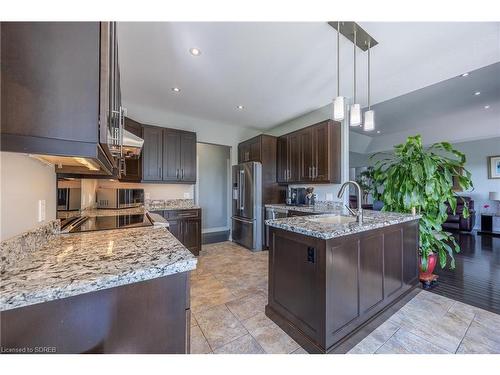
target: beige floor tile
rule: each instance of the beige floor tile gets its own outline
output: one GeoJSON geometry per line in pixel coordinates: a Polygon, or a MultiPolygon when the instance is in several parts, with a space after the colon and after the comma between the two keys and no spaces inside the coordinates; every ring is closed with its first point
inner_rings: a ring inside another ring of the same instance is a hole
{"type": "Polygon", "coordinates": [[[375,352],[378,354],[450,354],[441,348],[436,346],[420,337],[413,334],[403,329],[399,329],[390,339],[375,352]]]}
{"type": "Polygon", "coordinates": [[[191,327],[190,344],[191,345],[190,352],[192,354],[206,354],[211,353],[211,349],[208,343],[201,330],[198,326],[191,327]]]}
{"type": "Polygon", "coordinates": [[[372,354],[376,352],[391,336],[395,334],[400,327],[390,321],[386,321],[355,346],[355,347],[348,352],[350,354],[372,354]]]}
{"type": "Polygon", "coordinates": [[[265,305],[267,304],[267,296],[261,292],[257,292],[235,300],[226,303],[226,305],[229,309],[240,321],[245,320],[255,315],[260,312],[264,312],[265,305]]]}
{"type": "Polygon", "coordinates": [[[291,353],[292,354],[309,354],[304,348],[300,347],[299,348],[291,353]]]}
{"type": "Polygon", "coordinates": [[[190,324],[191,322],[191,327],[196,326],[198,326],[198,324],[196,320],[193,312],[191,311],[191,320],[190,324]]]}
{"type": "Polygon", "coordinates": [[[495,327],[487,326],[480,323],[475,320],[473,320],[468,330],[457,351],[457,353],[466,354],[466,353],[477,354],[486,354],[491,353],[500,354],[500,331],[495,329],[495,327]]]}
{"type": "Polygon", "coordinates": [[[240,337],[235,340],[230,342],[219,348],[214,350],[214,354],[265,354],[264,350],[250,334],[245,335],[240,337]]]}
{"type": "Polygon", "coordinates": [[[242,322],[245,327],[268,354],[285,354],[290,353],[299,348],[299,345],[271,320],[263,313],[259,313],[254,316],[242,322]]]}
{"type": "Polygon", "coordinates": [[[204,335],[207,339],[210,346],[214,349],[218,348],[248,333],[244,327],[228,309],[225,305],[219,305],[195,314],[196,315],[196,320],[204,335]]]}

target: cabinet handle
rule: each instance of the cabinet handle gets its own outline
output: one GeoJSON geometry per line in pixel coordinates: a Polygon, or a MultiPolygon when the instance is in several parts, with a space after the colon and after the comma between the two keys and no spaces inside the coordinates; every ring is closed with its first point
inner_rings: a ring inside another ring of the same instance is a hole
{"type": "Polygon", "coordinates": [[[176,169],[176,179],[179,179],[179,169],[176,169]]]}
{"type": "Polygon", "coordinates": [[[158,169],[158,174],[160,178],[162,177],[161,168],[160,166],[158,169]]]}
{"type": "Polygon", "coordinates": [[[309,167],[309,173],[308,177],[311,178],[312,178],[312,167],[309,167]]]}
{"type": "Polygon", "coordinates": [[[184,179],[184,169],[181,169],[181,179],[184,179]]]}

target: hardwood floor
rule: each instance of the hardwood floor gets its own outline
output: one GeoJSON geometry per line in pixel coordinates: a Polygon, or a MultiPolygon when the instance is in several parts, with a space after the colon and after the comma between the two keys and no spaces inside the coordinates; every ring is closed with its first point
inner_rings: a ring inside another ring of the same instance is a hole
{"type": "Polygon", "coordinates": [[[500,238],[487,235],[483,235],[460,233],[455,233],[454,235],[461,247],[461,252],[455,255],[456,265],[455,270],[446,269],[444,270],[437,267],[435,273],[439,275],[439,282],[434,288],[430,289],[431,292],[457,300],[495,313],[500,314],[500,238]]]}

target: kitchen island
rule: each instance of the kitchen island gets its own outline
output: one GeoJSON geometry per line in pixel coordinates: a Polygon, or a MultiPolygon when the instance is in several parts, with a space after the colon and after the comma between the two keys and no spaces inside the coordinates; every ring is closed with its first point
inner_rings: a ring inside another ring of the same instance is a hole
{"type": "Polygon", "coordinates": [[[418,284],[418,216],[365,210],[363,223],[359,225],[354,217],[344,216],[341,211],[332,211],[328,214],[266,220],[270,236],[268,304],[265,311],[268,316],[310,353],[329,353],[372,319],[395,303],[418,284]]]}
{"type": "Polygon", "coordinates": [[[2,272],[0,289],[1,345],[4,352],[32,353],[37,351],[63,353],[189,353],[190,306],[189,299],[189,272],[196,268],[197,259],[161,224],[155,226],[54,235],[45,245],[9,266],[2,272]]]}

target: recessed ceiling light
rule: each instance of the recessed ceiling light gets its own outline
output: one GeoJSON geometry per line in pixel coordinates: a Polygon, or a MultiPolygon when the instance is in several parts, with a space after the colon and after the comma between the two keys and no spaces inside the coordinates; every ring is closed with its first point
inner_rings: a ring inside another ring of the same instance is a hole
{"type": "Polygon", "coordinates": [[[375,132],[378,134],[380,134],[380,130],[379,130],[375,132]]]}
{"type": "Polygon", "coordinates": [[[171,89],[172,91],[177,93],[181,91],[180,88],[176,87],[174,87],[171,89]]]}
{"type": "Polygon", "coordinates": [[[475,97],[476,96],[478,96],[482,93],[479,91],[478,91],[474,92],[475,97]]]}
{"type": "Polygon", "coordinates": [[[485,104],[484,109],[489,109],[490,107],[490,105],[486,105],[485,104]]]}
{"type": "Polygon", "coordinates": [[[197,48],[194,47],[189,50],[190,54],[194,56],[199,56],[201,54],[201,50],[197,48]]]}
{"type": "Polygon", "coordinates": [[[244,108],[244,106],[242,105],[238,105],[236,108],[240,110],[243,110],[244,108]]]}
{"type": "Polygon", "coordinates": [[[470,74],[467,72],[460,75],[463,77],[466,77],[470,74]]]}

